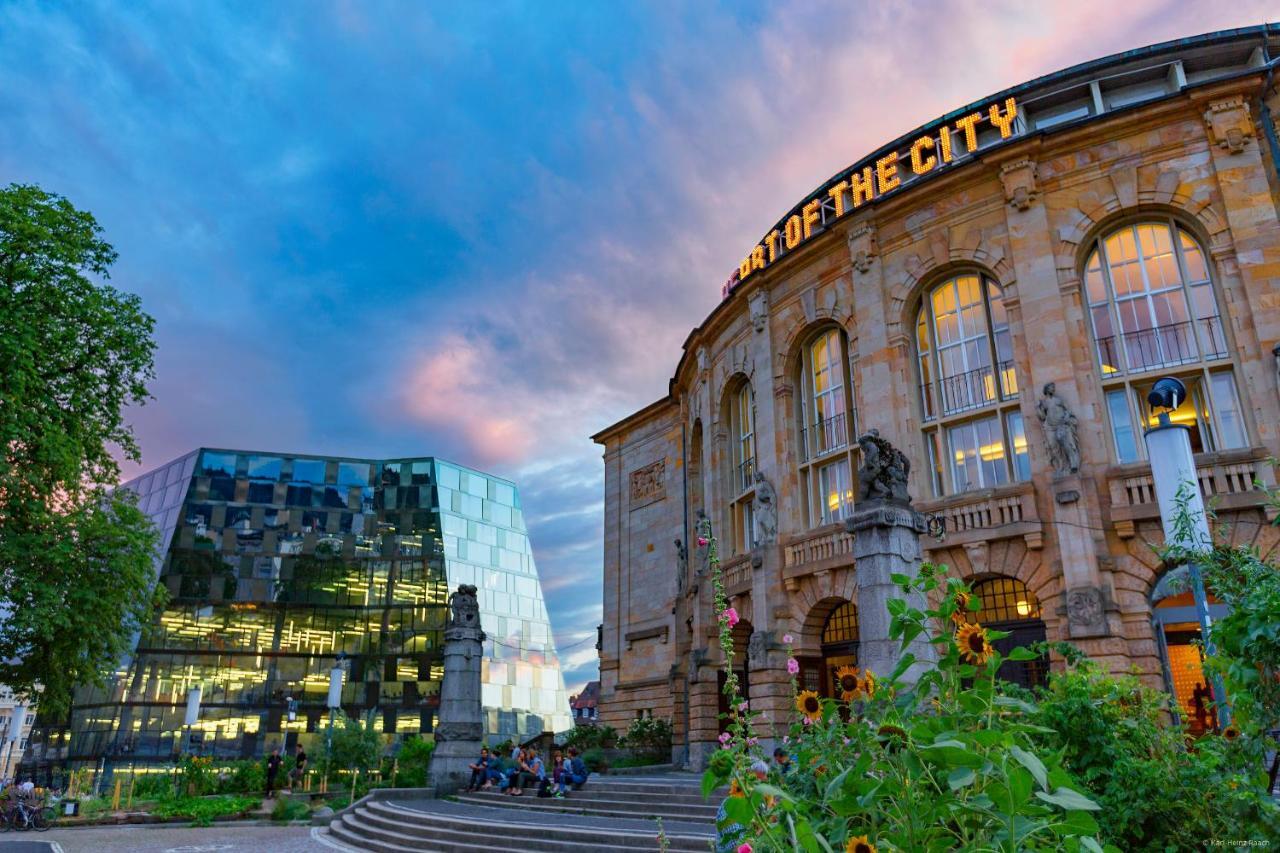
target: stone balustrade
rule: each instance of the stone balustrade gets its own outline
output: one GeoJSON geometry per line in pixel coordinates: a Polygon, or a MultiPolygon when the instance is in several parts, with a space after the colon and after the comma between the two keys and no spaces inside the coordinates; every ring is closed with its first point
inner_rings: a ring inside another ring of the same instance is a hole
{"type": "Polygon", "coordinates": [[[1022,536],[1030,549],[1040,549],[1043,541],[1043,527],[1036,508],[1034,483],[1024,482],[986,490],[965,493],[936,500],[918,502],[917,509],[922,513],[940,519],[943,523],[943,539],[926,538],[923,544],[926,549],[1022,536]]]}
{"type": "Polygon", "coordinates": [[[842,522],[836,524],[826,525],[793,537],[783,543],[783,577],[794,577],[852,563],[853,534],[846,531],[842,522]]]}
{"type": "MultiPolygon", "coordinates": [[[[1212,501],[1218,512],[1263,507],[1269,519],[1275,518],[1275,509],[1266,505],[1264,492],[1256,486],[1258,482],[1270,487],[1275,485],[1274,471],[1265,448],[1252,448],[1243,450],[1197,454],[1197,479],[1205,501],[1212,501]]],[[[1120,537],[1127,538],[1136,535],[1136,522],[1159,517],[1159,510],[1149,465],[1145,462],[1113,467],[1108,473],[1112,523],[1120,537]]]]}
{"type": "Polygon", "coordinates": [[[725,589],[725,594],[730,597],[743,594],[750,591],[752,583],[752,562],[749,553],[731,558],[721,564],[722,582],[725,589]]]}

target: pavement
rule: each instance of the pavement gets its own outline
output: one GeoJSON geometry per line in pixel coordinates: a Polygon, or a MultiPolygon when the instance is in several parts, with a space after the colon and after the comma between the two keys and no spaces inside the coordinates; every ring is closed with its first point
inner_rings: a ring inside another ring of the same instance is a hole
{"type": "Polygon", "coordinates": [[[233,824],[197,828],[184,825],[162,826],[111,826],[56,829],[19,839],[10,835],[0,836],[0,853],[323,853],[342,848],[327,839],[319,840],[308,826],[277,826],[233,824]],[[35,845],[29,847],[5,846],[9,842],[35,845]]]}

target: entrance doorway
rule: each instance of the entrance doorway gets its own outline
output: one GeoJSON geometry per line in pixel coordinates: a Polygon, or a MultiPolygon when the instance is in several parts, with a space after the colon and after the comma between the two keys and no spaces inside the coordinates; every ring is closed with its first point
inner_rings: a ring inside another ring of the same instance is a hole
{"type": "MultiPolygon", "coordinates": [[[[1046,633],[1040,602],[1021,580],[1006,576],[990,576],[973,584],[973,591],[981,603],[981,610],[969,615],[969,621],[975,621],[988,628],[1009,633],[1008,637],[992,641],[992,646],[1006,657],[1013,648],[1045,641],[1046,633]]],[[[1028,689],[1045,685],[1047,681],[1049,662],[1047,654],[1033,660],[1025,661],[1004,661],[997,673],[1000,678],[1028,689]]]]}
{"type": "MultiPolygon", "coordinates": [[[[732,630],[733,650],[732,668],[737,677],[740,701],[750,700],[750,674],[751,664],[748,654],[749,642],[753,629],[750,622],[742,620],[732,630]]],[[[726,680],[726,674],[723,668],[717,668],[718,708],[719,719],[718,728],[719,733],[727,731],[730,718],[729,700],[724,691],[726,680]]]]}
{"type": "MultiPolygon", "coordinates": [[[[1152,625],[1161,660],[1166,689],[1174,698],[1179,715],[1190,733],[1197,736],[1215,728],[1212,687],[1205,680],[1201,642],[1202,634],[1192,591],[1173,592],[1172,589],[1185,589],[1186,570],[1176,568],[1162,579],[1153,592],[1152,625]]],[[[1230,612],[1212,593],[1205,591],[1211,620],[1223,618],[1230,612]]]]}

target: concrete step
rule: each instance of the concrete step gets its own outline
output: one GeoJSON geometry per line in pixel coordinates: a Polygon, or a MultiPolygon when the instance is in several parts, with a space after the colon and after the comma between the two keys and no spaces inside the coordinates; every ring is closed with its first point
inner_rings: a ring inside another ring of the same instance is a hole
{"type": "MultiPolygon", "coordinates": [[[[655,829],[617,828],[604,821],[594,825],[559,826],[545,822],[521,822],[519,812],[513,809],[510,821],[502,811],[491,809],[474,809],[472,815],[443,815],[374,802],[330,824],[329,833],[334,839],[352,847],[376,853],[401,853],[405,851],[439,851],[443,853],[464,853],[468,851],[537,851],[543,853],[585,853],[598,850],[649,851],[658,849],[655,829]]],[[[670,850],[685,853],[706,850],[709,836],[668,833],[670,850]]]]}
{"type": "Polygon", "coordinates": [[[564,799],[540,798],[530,793],[517,797],[487,792],[458,794],[458,801],[475,805],[508,808],[514,810],[534,810],[595,815],[609,817],[658,817],[694,821],[714,821],[720,801],[708,802],[700,799],[684,801],[657,800],[639,801],[618,796],[598,795],[594,797],[582,797],[583,792],[574,792],[564,799]]]}

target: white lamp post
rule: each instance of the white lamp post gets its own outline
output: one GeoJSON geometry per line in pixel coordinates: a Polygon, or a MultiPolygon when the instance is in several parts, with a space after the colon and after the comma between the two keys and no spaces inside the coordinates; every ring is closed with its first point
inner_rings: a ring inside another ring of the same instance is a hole
{"type": "Polygon", "coordinates": [[[20,740],[27,712],[26,704],[16,704],[9,718],[5,739],[7,750],[2,777],[8,778],[13,757],[13,752],[16,747],[16,743],[20,740]]]}
{"type": "MultiPolygon", "coordinates": [[[[1178,379],[1164,378],[1157,381],[1147,397],[1153,410],[1160,409],[1157,426],[1147,429],[1144,433],[1154,486],[1167,544],[1181,547],[1189,551],[1204,551],[1213,547],[1189,438],[1189,427],[1170,422],[1169,414],[1188,398],[1186,388],[1178,379]]],[[[1198,565],[1193,560],[1186,563],[1206,654],[1212,655],[1214,651],[1210,633],[1212,624],[1202,577],[1198,565]]],[[[1224,729],[1231,719],[1221,678],[1207,673],[1212,684],[1219,723],[1224,729]]]]}
{"type": "Polygon", "coordinates": [[[328,767],[332,764],[331,755],[333,726],[335,714],[340,710],[342,689],[345,672],[343,664],[346,654],[340,651],[334,666],[330,671],[329,687],[327,700],[328,710],[328,723],[326,743],[326,760],[325,783],[327,788],[328,772],[328,767]]]}
{"type": "Polygon", "coordinates": [[[198,685],[192,687],[188,690],[187,701],[185,716],[185,727],[187,743],[188,748],[190,745],[190,736],[192,728],[199,720],[202,688],[198,685]]]}

